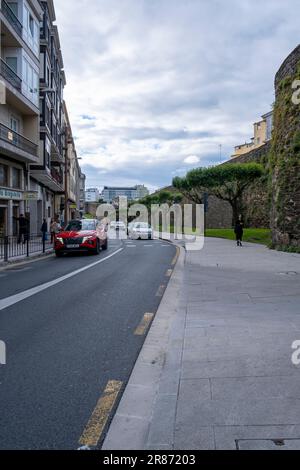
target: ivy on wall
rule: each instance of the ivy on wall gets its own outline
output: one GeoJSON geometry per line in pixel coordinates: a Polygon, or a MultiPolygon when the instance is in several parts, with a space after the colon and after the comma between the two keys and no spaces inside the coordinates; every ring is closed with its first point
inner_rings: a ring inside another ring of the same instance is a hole
{"type": "Polygon", "coordinates": [[[300,78],[300,61],[296,67],[294,74],[286,76],[277,84],[276,91],[276,99],[274,109],[274,126],[271,151],[269,157],[270,174],[269,187],[270,195],[272,203],[272,212],[271,221],[273,245],[277,247],[287,246],[294,247],[300,246],[300,130],[300,105],[293,104],[292,99],[293,92],[292,85],[293,81],[300,78]]]}

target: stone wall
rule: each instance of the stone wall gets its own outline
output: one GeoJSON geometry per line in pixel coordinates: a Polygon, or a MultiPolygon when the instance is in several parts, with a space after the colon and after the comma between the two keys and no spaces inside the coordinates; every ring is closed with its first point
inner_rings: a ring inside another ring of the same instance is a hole
{"type": "Polygon", "coordinates": [[[275,94],[276,98],[274,110],[274,129],[272,143],[272,148],[270,154],[270,185],[272,192],[272,199],[271,222],[273,245],[280,248],[285,247],[300,249],[300,105],[293,104],[292,99],[293,91],[292,84],[295,79],[300,80],[300,44],[288,57],[284,62],[277,73],[275,79],[275,94]]]}

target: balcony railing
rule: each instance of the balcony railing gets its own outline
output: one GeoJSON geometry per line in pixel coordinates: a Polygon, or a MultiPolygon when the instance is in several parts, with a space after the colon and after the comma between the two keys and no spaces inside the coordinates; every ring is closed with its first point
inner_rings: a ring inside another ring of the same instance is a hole
{"type": "Polygon", "coordinates": [[[1,59],[0,60],[0,75],[4,77],[11,85],[19,91],[21,92],[22,88],[22,81],[20,77],[6,64],[6,62],[1,59]]]}
{"type": "Polygon", "coordinates": [[[4,125],[0,123],[0,138],[1,140],[14,146],[21,150],[22,150],[32,155],[37,156],[38,152],[38,148],[37,144],[34,143],[27,139],[23,136],[17,133],[4,125]]]}
{"type": "Polygon", "coordinates": [[[3,14],[18,34],[21,38],[22,36],[22,31],[23,27],[21,23],[9,5],[5,0],[2,0],[2,4],[1,9],[3,13],[3,14]]]}
{"type": "Polygon", "coordinates": [[[54,180],[60,185],[63,185],[63,175],[54,167],[52,167],[51,170],[51,175],[54,180]]]}

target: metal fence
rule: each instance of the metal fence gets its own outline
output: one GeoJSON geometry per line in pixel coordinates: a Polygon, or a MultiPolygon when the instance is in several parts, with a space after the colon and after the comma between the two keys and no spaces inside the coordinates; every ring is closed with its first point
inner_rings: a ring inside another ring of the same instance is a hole
{"type": "Polygon", "coordinates": [[[21,257],[28,257],[32,254],[44,253],[49,250],[53,249],[53,243],[51,243],[51,237],[49,233],[44,241],[42,235],[22,235],[21,237],[15,236],[10,236],[0,237],[0,259],[6,262],[10,259],[21,257]]]}

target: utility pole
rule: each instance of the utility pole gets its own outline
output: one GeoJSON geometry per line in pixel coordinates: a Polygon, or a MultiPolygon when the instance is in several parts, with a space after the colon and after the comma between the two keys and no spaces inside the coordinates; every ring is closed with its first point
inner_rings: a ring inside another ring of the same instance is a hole
{"type": "Polygon", "coordinates": [[[220,156],[220,163],[222,163],[222,144],[219,144],[220,156]]]}

